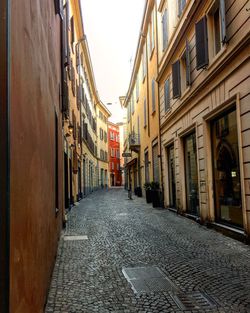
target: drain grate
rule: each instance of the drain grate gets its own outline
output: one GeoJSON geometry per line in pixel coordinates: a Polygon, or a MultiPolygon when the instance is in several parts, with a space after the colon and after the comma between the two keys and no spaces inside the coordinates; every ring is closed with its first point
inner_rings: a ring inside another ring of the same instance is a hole
{"type": "Polygon", "coordinates": [[[127,268],[123,268],[122,271],[124,275],[127,280],[131,285],[134,292],[138,294],[162,291],[176,291],[177,289],[173,282],[164,275],[159,268],[154,266],[155,267],[145,267],[127,268]]]}
{"type": "Polygon", "coordinates": [[[88,240],[88,236],[84,235],[85,236],[64,236],[64,241],[75,241],[88,240]]]}
{"type": "Polygon", "coordinates": [[[186,294],[171,294],[171,296],[174,301],[179,308],[183,310],[198,309],[206,310],[207,309],[211,309],[215,308],[219,306],[218,303],[207,294],[204,292],[200,292],[199,291],[195,292],[186,294]]]}

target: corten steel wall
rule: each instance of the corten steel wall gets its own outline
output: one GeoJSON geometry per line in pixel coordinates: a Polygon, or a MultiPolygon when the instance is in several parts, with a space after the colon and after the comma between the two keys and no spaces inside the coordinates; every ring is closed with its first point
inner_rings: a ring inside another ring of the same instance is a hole
{"type": "Polygon", "coordinates": [[[59,107],[60,61],[60,21],[59,16],[55,14],[54,1],[49,0],[37,1],[12,0],[11,29],[11,88],[11,217],[11,222],[10,287],[10,313],[38,313],[43,312],[52,271],[62,222],[62,208],[63,204],[62,183],[62,146],[61,119],[59,107]],[[58,146],[59,164],[58,168],[59,176],[59,213],[55,214],[55,143],[55,110],[58,115],[58,146]]]}

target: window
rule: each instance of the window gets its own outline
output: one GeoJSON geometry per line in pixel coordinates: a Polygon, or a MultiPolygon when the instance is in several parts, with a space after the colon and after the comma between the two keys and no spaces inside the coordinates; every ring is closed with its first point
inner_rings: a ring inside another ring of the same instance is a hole
{"type": "Polygon", "coordinates": [[[181,92],[183,93],[185,91],[187,87],[191,85],[191,76],[190,57],[190,48],[188,40],[186,40],[186,48],[180,60],[180,62],[181,70],[180,68],[181,74],[181,92]]]}
{"type": "Polygon", "coordinates": [[[115,157],[115,149],[113,148],[112,147],[110,153],[111,157],[115,157]]]}
{"type": "Polygon", "coordinates": [[[137,76],[136,85],[136,101],[140,100],[139,99],[139,75],[137,76]]]}
{"type": "Polygon", "coordinates": [[[147,107],[146,98],[144,101],[144,127],[148,126],[147,125],[147,107]]]}
{"type": "Polygon", "coordinates": [[[151,17],[151,52],[150,50],[151,54],[155,46],[155,33],[154,18],[154,9],[153,9],[151,17]]]}
{"type": "Polygon", "coordinates": [[[111,167],[113,171],[114,169],[114,162],[111,162],[111,167]]]}
{"type": "Polygon", "coordinates": [[[178,0],[178,16],[180,17],[184,9],[186,4],[186,0],[178,0]]]}
{"type": "Polygon", "coordinates": [[[142,72],[143,82],[144,80],[146,75],[147,69],[147,65],[146,50],[146,46],[144,46],[143,51],[143,58],[142,63],[143,61],[142,66],[142,72]]]}
{"type": "Polygon", "coordinates": [[[162,17],[162,46],[163,52],[166,48],[168,43],[168,11],[166,8],[162,17]]]}
{"type": "Polygon", "coordinates": [[[105,161],[107,161],[108,157],[107,151],[105,151],[104,156],[105,161]]]}
{"type": "Polygon", "coordinates": [[[208,65],[209,62],[208,57],[208,45],[207,26],[207,19],[205,15],[202,19],[195,24],[195,28],[196,46],[196,69],[198,70],[204,68],[208,65]]]}
{"type": "Polygon", "coordinates": [[[222,48],[222,46],[227,40],[226,35],[226,31],[225,10],[225,1],[223,0],[217,0],[214,5],[210,10],[209,15],[208,13],[209,32],[209,36],[211,36],[211,40],[209,37],[209,42],[213,42],[213,46],[211,47],[212,51],[211,50],[211,55],[214,56],[219,53],[219,52],[222,48]]]}
{"type": "Polygon", "coordinates": [[[99,112],[99,117],[102,121],[103,119],[103,114],[100,110],[99,112]]]}
{"type": "Polygon", "coordinates": [[[121,170],[120,169],[120,166],[118,162],[117,164],[117,171],[121,170]]]}
{"type": "Polygon", "coordinates": [[[134,97],[132,93],[131,100],[131,109],[133,115],[134,113],[134,97]]]}
{"type": "Polygon", "coordinates": [[[164,86],[164,100],[165,112],[167,112],[170,108],[170,93],[169,78],[165,81],[164,86]]]}
{"type": "Polygon", "coordinates": [[[178,59],[172,66],[172,72],[173,90],[173,98],[179,98],[181,95],[181,86],[180,69],[180,62],[178,59]]]}
{"type": "Polygon", "coordinates": [[[107,133],[108,132],[104,131],[104,141],[106,144],[107,140],[107,133]]]}
{"type": "Polygon", "coordinates": [[[119,160],[120,156],[120,152],[118,148],[116,151],[116,158],[118,158],[119,160]]]}
{"type": "Polygon", "coordinates": [[[153,181],[155,182],[159,182],[159,168],[158,151],[158,144],[157,142],[154,146],[153,144],[152,151],[153,168],[153,181]]]}
{"type": "Polygon", "coordinates": [[[111,130],[110,132],[110,139],[113,140],[114,140],[114,134],[111,130]]]}
{"type": "Polygon", "coordinates": [[[103,130],[104,129],[100,128],[100,140],[103,140],[103,130]]]}
{"type": "Polygon", "coordinates": [[[155,112],[156,108],[155,107],[155,81],[156,80],[152,79],[152,113],[155,112]]]}

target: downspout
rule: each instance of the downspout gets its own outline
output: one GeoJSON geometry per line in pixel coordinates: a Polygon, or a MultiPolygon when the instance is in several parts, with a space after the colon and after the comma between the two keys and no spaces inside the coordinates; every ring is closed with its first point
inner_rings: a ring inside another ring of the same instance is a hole
{"type": "Polygon", "coordinates": [[[9,313],[10,282],[10,57],[10,0],[2,0],[0,3],[0,36],[2,43],[0,46],[0,88],[1,92],[0,105],[0,145],[1,149],[0,158],[0,187],[1,191],[0,196],[0,243],[1,247],[0,252],[0,313],[9,313]]]}
{"type": "MultiPolygon", "coordinates": [[[[163,167],[162,162],[163,164],[162,157],[162,147],[161,136],[160,117],[160,95],[159,84],[157,81],[158,89],[158,111],[159,129],[159,136],[160,154],[159,156],[160,160],[160,166],[161,180],[161,184],[163,199],[163,206],[164,204],[164,191],[163,172],[163,167]]],[[[155,9],[155,23],[156,27],[155,28],[156,32],[155,36],[156,44],[156,48],[157,66],[157,77],[159,73],[159,55],[158,34],[158,24],[157,13],[157,9],[155,9]]]]}

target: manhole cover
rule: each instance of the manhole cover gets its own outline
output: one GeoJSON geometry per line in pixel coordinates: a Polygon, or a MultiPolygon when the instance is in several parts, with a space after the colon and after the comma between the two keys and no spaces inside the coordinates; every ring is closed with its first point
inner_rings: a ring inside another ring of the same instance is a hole
{"type": "Polygon", "coordinates": [[[197,291],[197,292],[190,293],[186,294],[172,294],[171,296],[174,301],[179,308],[183,310],[198,309],[206,310],[207,309],[211,309],[215,308],[219,306],[217,302],[208,295],[206,293],[197,291]]]}
{"type": "Polygon", "coordinates": [[[146,293],[162,291],[176,291],[177,289],[173,282],[164,275],[158,267],[139,267],[135,268],[123,268],[122,271],[124,275],[127,280],[131,285],[134,292],[139,294],[142,293],[146,293]]]}
{"type": "Polygon", "coordinates": [[[84,235],[85,236],[64,236],[64,241],[77,241],[84,240],[88,240],[88,236],[84,235]]]}

